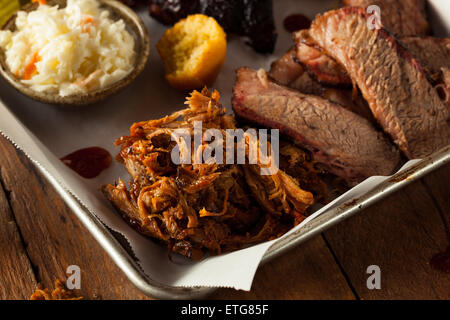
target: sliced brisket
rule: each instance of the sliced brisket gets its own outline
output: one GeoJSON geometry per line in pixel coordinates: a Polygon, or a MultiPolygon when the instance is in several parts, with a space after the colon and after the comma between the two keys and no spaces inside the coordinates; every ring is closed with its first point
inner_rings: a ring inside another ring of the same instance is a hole
{"type": "Polygon", "coordinates": [[[301,30],[293,34],[296,45],[296,58],[306,69],[311,75],[321,83],[325,85],[344,87],[351,87],[352,82],[345,69],[331,57],[323,52],[323,49],[320,47],[309,37],[308,30],[301,30]]]}
{"type": "Polygon", "coordinates": [[[300,91],[301,92],[310,94],[321,95],[326,89],[318,82],[310,76],[298,62],[295,57],[295,49],[291,48],[288,52],[279,59],[273,62],[268,73],[271,78],[280,84],[300,91]]]}
{"type": "Polygon", "coordinates": [[[397,36],[425,35],[429,33],[429,26],[427,19],[425,4],[425,0],[343,0],[344,4],[349,6],[366,8],[372,5],[377,5],[380,9],[380,16],[382,25],[387,29],[397,36]]]}
{"type": "Polygon", "coordinates": [[[305,73],[304,68],[294,59],[295,55],[295,48],[291,48],[280,58],[272,63],[270,68],[269,75],[279,83],[283,85],[289,86],[293,83],[300,77],[305,73]]]}
{"type": "Polygon", "coordinates": [[[442,72],[443,82],[437,85],[436,88],[441,98],[447,106],[447,109],[450,115],[450,68],[442,68],[442,72]]]}
{"type": "Polygon", "coordinates": [[[412,55],[414,57],[418,60],[428,75],[432,83],[435,87],[442,100],[447,106],[450,113],[450,79],[449,75],[450,65],[450,38],[418,37],[406,37],[401,39],[401,41],[412,55]]]}
{"type": "Polygon", "coordinates": [[[306,94],[311,94],[320,96],[342,106],[355,113],[356,113],[373,122],[374,120],[369,107],[360,94],[354,94],[353,89],[347,89],[328,87],[323,85],[309,75],[297,61],[295,57],[295,49],[290,49],[283,57],[273,62],[270,70],[267,74],[277,83],[291,88],[306,94]]]}
{"type": "Polygon", "coordinates": [[[374,124],[377,124],[367,103],[362,96],[358,90],[353,91],[352,89],[326,88],[325,92],[320,96],[332,102],[340,105],[348,110],[357,114],[368,120],[374,124]]]}
{"type": "MultiPolygon", "coordinates": [[[[436,88],[443,101],[448,104],[448,100],[450,95],[449,87],[443,82],[445,81],[443,71],[450,68],[450,38],[437,38],[426,36],[407,36],[399,39],[401,43],[414,58],[418,60],[428,76],[430,81],[436,88]]],[[[315,79],[320,79],[322,84],[338,87],[347,87],[351,82],[350,78],[344,67],[331,57],[311,39],[307,30],[303,30],[298,32],[294,33],[294,39],[296,43],[296,60],[302,63],[315,79]]],[[[370,120],[373,120],[367,107],[367,103],[361,98],[354,101],[354,98],[348,99],[348,90],[329,88],[320,92],[307,92],[300,90],[305,93],[317,94],[323,96],[332,101],[343,104],[340,101],[347,101],[346,105],[351,110],[365,117],[370,120]]],[[[300,83],[304,84],[305,80],[300,83]]],[[[284,85],[288,84],[280,83],[284,85]]]]}
{"type": "MultiPolygon", "coordinates": [[[[294,33],[294,39],[296,43],[296,60],[305,65],[308,71],[318,80],[325,85],[330,85],[340,87],[349,86],[352,82],[345,68],[341,65],[329,55],[309,37],[308,30],[303,30],[298,32],[294,33]]],[[[414,58],[418,60],[434,84],[441,83],[443,78],[441,68],[450,68],[450,38],[437,38],[429,36],[410,36],[400,38],[399,39],[401,43],[414,58]]]]}
{"type": "Polygon", "coordinates": [[[438,83],[443,81],[442,68],[450,68],[450,38],[419,37],[405,37],[400,39],[412,56],[417,59],[434,82],[438,83]]]}
{"type": "Polygon", "coordinates": [[[329,101],[316,96],[303,94],[279,85],[268,79],[266,73],[262,70],[257,72],[247,68],[242,68],[237,71],[237,82],[234,88],[233,107],[236,114],[240,117],[267,127],[276,128],[312,152],[316,161],[324,164],[329,171],[345,179],[350,185],[354,185],[368,177],[375,175],[387,175],[393,172],[400,160],[399,154],[396,150],[381,133],[377,132],[367,120],[329,101]]]}
{"type": "Polygon", "coordinates": [[[362,8],[347,7],[317,16],[309,31],[310,36],[333,57],[346,68],[347,72],[358,86],[378,122],[405,154],[408,158],[421,158],[434,152],[450,143],[449,126],[447,122],[448,114],[446,107],[439,97],[436,90],[432,87],[419,63],[395,39],[391,34],[384,29],[369,29],[367,22],[368,16],[362,8]]]}

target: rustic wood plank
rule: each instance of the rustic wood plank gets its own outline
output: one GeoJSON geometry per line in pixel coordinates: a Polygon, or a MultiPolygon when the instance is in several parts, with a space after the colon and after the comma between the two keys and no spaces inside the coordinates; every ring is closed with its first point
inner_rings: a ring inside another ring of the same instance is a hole
{"type": "MultiPolygon", "coordinates": [[[[26,292],[31,292],[35,288],[37,284],[31,264],[28,258],[24,247],[12,212],[9,203],[8,198],[4,191],[1,182],[0,187],[0,276],[0,299],[24,299],[28,298],[26,292]]],[[[0,167],[0,183],[1,181],[1,173],[4,169],[0,167]]]]}
{"type": "MultiPolygon", "coordinates": [[[[143,299],[147,297],[141,293],[132,285],[99,245],[85,229],[53,189],[21,151],[17,151],[3,136],[0,140],[0,165],[5,189],[9,192],[11,207],[25,243],[28,256],[37,270],[37,281],[48,287],[53,288],[54,279],[66,279],[66,268],[70,265],[78,265],[81,269],[81,288],[80,293],[87,298],[120,299],[143,299]]],[[[22,279],[13,275],[6,279],[0,278],[6,288],[15,287],[22,288],[22,292],[13,294],[7,293],[9,298],[22,297],[28,298],[34,290],[36,285],[32,280],[22,279]]],[[[20,248],[10,248],[12,252],[21,253],[20,248]]],[[[17,268],[15,260],[11,259],[10,263],[17,268]]]]}
{"type": "MultiPolygon", "coordinates": [[[[447,245],[450,245],[450,180],[450,163],[441,168],[431,173],[425,177],[422,181],[427,191],[433,199],[438,209],[446,231],[448,241],[447,245]]],[[[445,248],[442,248],[443,251],[445,248]]]]}
{"type": "Polygon", "coordinates": [[[236,291],[232,289],[220,289],[213,294],[210,298],[217,299],[321,299],[355,299],[355,297],[321,236],[312,239],[261,267],[256,273],[251,292],[240,291],[236,291]]]}
{"type": "Polygon", "coordinates": [[[445,231],[438,210],[421,182],[419,181],[392,196],[331,229],[324,234],[326,238],[360,298],[365,299],[450,299],[450,275],[432,269],[429,264],[431,257],[448,244],[445,231]],[[368,290],[366,283],[368,276],[365,271],[369,265],[378,265],[381,269],[381,290],[368,290]]]}
{"type": "MultiPolygon", "coordinates": [[[[448,298],[449,276],[430,269],[428,262],[430,257],[447,246],[444,228],[438,210],[432,201],[437,202],[442,211],[448,214],[449,210],[446,187],[448,178],[443,179],[440,170],[425,180],[425,185],[434,185],[433,179],[442,180],[437,187],[429,188],[433,198],[422,184],[415,184],[327,232],[326,238],[359,296],[364,299],[417,298],[448,298]],[[367,277],[365,270],[369,264],[379,264],[382,271],[382,290],[368,290],[365,285],[367,277]]],[[[7,298],[27,298],[38,281],[52,288],[54,279],[65,277],[65,268],[71,264],[80,265],[82,272],[82,293],[86,298],[123,299],[141,299],[146,297],[135,289],[78,221],[70,210],[21,152],[17,152],[7,141],[0,138],[0,165],[3,176],[3,183],[11,198],[10,202],[27,248],[26,253],[21,242],[18,248],[10,249],[10,254],[19,255],[27,261],[27,253],[37,271],[37,280],[28,280],[22,277],[0,275],[0,285],[5,288],[14,286],[18,291],[14,293],[6,292],[7,298]]],[[[322,238],[316,237],[281,257],[263,266],[258,270],[251,292],[238,292],[228,289],[220,289],[212,295],[212,299],[355,299],[351,291],[322,238]]],[[[0,208],[3,219],[11,222],[11,214],[6,215],[4,206],[0,208]]],[[[11,266],[16,266],[17,262],[11,262],[11,266]]]]}
{"type": "MultiPolygon", "coordinates": [[[[39,276],[45,286],[51,286],[54,278],[65,278],[64,269],[71,264],[78,264],[82,271],[82,294],[88,298],[99,297],[106,299],[138,299],[146,297],[134,288],[110,260],[99,246],[84,229],[64,203],[20,151],[16,151],[6,140],[0,138],[0,152],[6,156],[0,159],[0,163],[4,168],[5,184],[11,192],[11,202],[24,234],[24,239],[28,244],[29,254],[34,264],[38,266],[39,276]]],[[[259,299],[272,298],[303,299],[324,298],[354,299],[354,296],[345,281],[322,238],[318,237],[278,259],[262,267],[257,273],[254,287],[251,293],[239,292],[232,290],[220,290],[210,298],[252,298],[259,299]]]]}

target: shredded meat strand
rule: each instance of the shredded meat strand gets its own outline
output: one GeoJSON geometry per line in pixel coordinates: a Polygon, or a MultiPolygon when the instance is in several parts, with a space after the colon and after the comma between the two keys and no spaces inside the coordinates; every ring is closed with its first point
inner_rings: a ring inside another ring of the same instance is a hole
{"type": "Polygon", "coordinates": [[[55,288],[52,292],[47,288],[43,288],[42,285],[39,285],[35,292],[31,295],[30,300],[82,300],[83,297],[75,295],[73,291],[66,288],[64,284],[61,280],[55,280],[55,288]]]}
{"type": "MultiPolygon", "coordinates": [[[[210,129],[218,129],[225,137],[227,129],[236,129],[235,117],[225,114],[226,110],[219,103],[220,94],[216,91],[210,92],[205,88],[202,92],[194,91],[186,101],[188,107],[160,119],[138,122],[131,126],[130,135],[117,139],[115,144],[121,148],[117,159],[124,164],[132,178],[128,186],[120,179],[116,185],[109,184],[102,187],[102,191],[127,221],[141,233],[165,243],[171,252],[176,252],[196,260],[201,258],[204,253],[217,254],[278,237],[302,221],[308,208],[314,204],[314,197],[323,198],[323,183],[318,176],[304,151],[295,147],[284,147],[280,149],[281,156],[287,159],[288,167],[303,174],[294,177],[281,170],[271,175],[261,175],[261,169],[270,166],[270,161],[260,156],[256,164],[232,165],[228,164],[206,163],[196,164],[195,157],[203,152],[212,142],[202,142],[198,149],[194,149],[194,121],[202,121],[203,131],[210,129]],[[192,164],[173,164],[170,155],[177,142],[171,140],[176,129],[186,129],[190,136],[192,164]],[[300,185],[315,185],[314,194],[301,188],[300,185]]],[[[248,164],[250,143],[258,143],[245,138],[245,157],[248,164]]],[[[223,158],[226,159],[227,146],[223,145],[223,158]]],[[[237,149],[235,141],[235,155],[237,149]]]]}

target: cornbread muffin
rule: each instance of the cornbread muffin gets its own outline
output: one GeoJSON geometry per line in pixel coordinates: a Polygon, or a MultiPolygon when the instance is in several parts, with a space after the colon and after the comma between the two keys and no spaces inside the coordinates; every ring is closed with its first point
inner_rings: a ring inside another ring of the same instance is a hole
{"type": "Polygon", "coordinates": [[[159,53],[163,61],[167,80],[172,87],[182,90],[189,90],[212,84],[220,71],[225,61],[226,55],[226,34],[222,28],[215,19],[201,14],[195,14],[181,20],[171,28],[167,30],[156,46],[159,53]]]}

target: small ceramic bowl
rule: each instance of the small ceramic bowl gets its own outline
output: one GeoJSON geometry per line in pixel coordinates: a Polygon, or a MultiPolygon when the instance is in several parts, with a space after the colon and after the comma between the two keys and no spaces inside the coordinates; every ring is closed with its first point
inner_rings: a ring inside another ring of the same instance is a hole
{"type": "MultiPolygon", "coordinates": [[[[25,95],[35,100],[46,103],[64,106],[86,105],[101,101],[127,87],[143,70],[148,60],[150,53],[150,42],[148,33],[143,23],[136,13],[126,6],[118,1],[112,0],[99,0],[102,9],[108,9],[111,13],[112,19],[116,20],[123,19],[129,32],[131,33],[135,40],[136,61],[132,72],[124,78],[109,86],[95,91],[62,97],[58,93],[38,92],[23,83],[12,73],[8,69],[6,64],[4,51],[0,50],[0,74],[16,89],[25,95]]],[[[1,29],[14,31],[16,14],[5,23],[1,29]]],[[[66,0],[47,0],[48,5],[57,5],[61,8],[66,7],[66,0]]],[[[20,9],[27,12],[36,10],[38,3],[28,3],[20,9]]]]}

